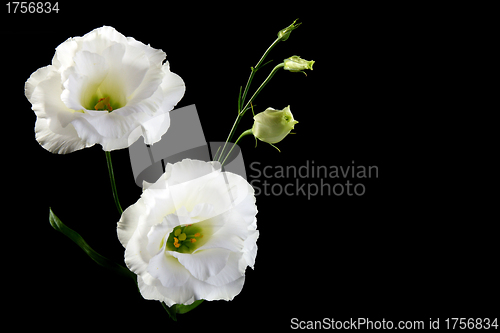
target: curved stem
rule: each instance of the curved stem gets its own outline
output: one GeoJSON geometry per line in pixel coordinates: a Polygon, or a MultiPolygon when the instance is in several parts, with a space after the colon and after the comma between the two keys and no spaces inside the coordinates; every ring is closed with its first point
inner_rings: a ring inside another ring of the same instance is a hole
{"type": "MultiPolygon", "coordinates": [[[[241,103],[244,103],[249,87],[257,70],[259,69],[259,67],[263,62],[266,57],[275,45],[282,39],[278,37],[265,52],[255,67],[256,68],[251,68],[251,73],[246,85],[241,101],[241,103]]],[[[238,110],[241,111],[241,110],[242,109],[238,110]]]]}
{"type": "Polygon", "coordinates": [[[260,86],[243,108],[242,115],[246,112],[247,108],[250,104],[257,96],[265,86],[271,79],[277,71],[279,69],[283,67],[284,67],[284,63],[281,63],[276,66],[273,69],[269,75],[266,79],[260,86]]]}
{"type": "Polygon", "coordinates": [[[223,155],[225,149],[228,142],[230,142],[234,134],[234,132],[241,119],[245,113],[248,109],[247,107],[251,104],[251,103],[257,96],[280,68],[284,67],[284,63],[282,63],[278,65],[274,67],[274,68],[264,82],[262,83],[243,108],[242,110],[237,117],[232,127],[228,137],[222,149],[221,154],[218,160],[220,161],[220,160],[223,155]]]}
{"type": "Polygon", "coordinates": [[[222,167],[227,159],[231,153],[233,149],[237,144],[241,138],[247,135],[253,135],[252,129],[251,129],[244,131],[238,138],[229,151],[225,158],[221,164],[221,168],[222,167]]]}
{"type": "Polygon", "coordinates": [[[122,214],[123,212],[118,197],[114,175],[111,158],[110,153],[109,151],[105,151],[110,180],[111,182],[112,191],[115,203],[116,206],[119,213],[122,214]]]}

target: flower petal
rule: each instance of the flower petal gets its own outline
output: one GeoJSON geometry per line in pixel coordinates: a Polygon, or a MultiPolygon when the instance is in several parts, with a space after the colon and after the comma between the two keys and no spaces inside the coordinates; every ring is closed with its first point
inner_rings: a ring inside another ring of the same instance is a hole
{"type": "Polygon", "coordinates": [[[186,88],[184,82],[180,76],[170,71],[170,67],[168,61],[162,66],[162,70],[164,74],[163,79],[161,84],[161,88],[163,91],[163,96],[162,109],[167,110],[172,110],[182,98],[184,96],[186,88]]]}
{"type": "Polygon", "coordinates": [[[201,204],[197,204],[191,212],[189,212],[189,215],[192,221],[201,221],[212,216],[213,216],[214,210],[214,209],[213,205],[206,203],[199,203],[201,204]]]}
{"type": "Polygon", "coordinates": [[[125,262],[128,268],[135,274],[140,275],[148,271],[148,264],[152,256],[149,253],[145,248],[147,243],[141,236],[139,232],[135,232],[129,241],[125,250],[125,262]]]}
{"type": "Polygon", "coordinates": [[[225,249],[232,252],[240,252],[244,247],[244,239],[247,237],[248,231],[246,224],[240,217],[238,213],[233,209],[198,223],[197,225],[204,230],[211,230],[212,234],[208,235],[205,243],[194,251],[194,253],[204,250],[218,248],[225,249]]]}
{"type": "MultiPolygon", "coordinates": [[[[73,58],[79,47],[79,45],[75,38],[70,38],[56,47],[56,51],[52,60],[52,65],[56,68],[62,73],[67,68],[74,65],[73,58]]],[[[63,81],[67,80],[64,77],[63,81]]]]}
{"type": "Polygon", "coordinates": [[[186,159],[181,160],[183,161],[173,164],[168,163],[166,169],[165,175],[168,183],[170,186],[190,181],[201,177],[209,174],[217,170],[220,170],[220,163],[216,162],[206,162],[198,160],[186,159]]]}
{"type": "Polygon", "coordinates": [[[243,255],[238,264],[240,271],[245,269],[248,266],[253,269],[254,267],[257,251],[258,248],[256,242],[259,236],[259,231],[255,230],[255,231],[251,232],[249,236],[245,240],[244,244],[243,255]]]}
{"type": "Polygon", "coordinates": [[[63,154],[67,154],[84,148],[93,146],[93,144],[87,144],[79,138],[76,131],[73,126],[70,125],[65,128],[60,127],[56,125],[51,125],[50,119],[38,118],[35,124],[35,138],[41,146],[52,153],[63,154]]]}
{"type": "Polygon", "coordinates": [[[205,282],[218,287],[225,285],[234,281],[238,279],[243,276],[246,266],[241,270],[238,263],[243,255],[243,253],[236,253],[232,252],[229,257],[225,267],[217,274],[211,276],[205,280],[205,282]]]}
{"type": "Polygon", "coordinates": [[[154,116],[153,118],[152,118],[144,122],[140,125],[144,139],[145,144],[151,145],[155,143],[160,141],[162,137],[167,131],[170,126],[170,116],[168,112],[154,116]]]}
{"type": "Polygon", "coordinates": [[[174,304],[183,304],[188,305],[201,298],[195,299],[195,295],[193,285],[198,281],[191,276],[184,285],[176,287],[165,287],[161,285],[152,284],[148,284],[147,281],[140,276],[138,276],[138,286],[142,296],[146,299],[155,300],[165,302],[167,306],[171,306],[174,304]]]}
{"type": "Polygon", "coordinates": [[[153,255],[164,249],[165,242],[169,235],[172,231],[174,227],[170,227],[169,222],[169,218],[171,218],[173,214],[170,214],[162,223],[154,225],[150,230],[147,235],[148,239],[148,243],[147,248],[148,252],[153,255]]]}
{"type": "Polygon", "coordinates": [[[51,72],[55,71],[55,70],[54,66],[50,65],[38,69],[38,70],[31,74],[31,75],[25,84],[25,95],[30,102],[31,102],[31,97],[33,92],[35,88],[39,83],[47,78],[51,72]]]}
{"type": "MultiPolygon", "coordinates": [[[[121,94],[119,103],[124,106],[130,97],[142,83],[148,71],[157,71],[155,67],[151,67],[149,60],[145,53],[140,49],[124,44],[116,44],[109,47],[103,51],[103,56],[110,68],[108,75],[102,84],[100,88],[102,92],[109,91],[107,95],[114,96],[117,94],[121,94]]],[[[150,97],[158,87],[161,82],[161,76],[157,75],[160,81],[157,84],[150,87],[152,91],[150,95],[141,95],[140,100],[150,97]]]]}
{"type": "Polygon", "coordinates": [[[245,279],[245,275],[232,282],[222,286],[217,287],[192,277],[182,286],[170,288],[148,284],[138,275],[138,285],[142,296],[146,299],[156,300],[164,302],[169,306],[176,304],[181,304],[188,305],[199,299],[203,299],[211,301],[216,300],[224,300],[228,301],[232,299],[242,291],[245,279]]]}
{"type": "Polygon", "coordinates": [[[158,65],[162,63],[166,56],[165,52],[164,52],[160,49],[156,49],[139,41],[138,41],[132,37],[127,37],[127,43],[132,46],[141,50],[146,54],[149,60],[151,65],[158,65]]]}
{"type": "Polygon", "coordinates": [[[151,276],[159,280],[164,287],[176,287],[184,285],[190,276],[190,274],[186,268],[174,257],[168,254],[168,252],[161,251],[156,255],[150,259],[148,267],[148,271],[151,276]]]}
{"type": "MultiPolygon", "coordinates": [[[[126,117],[122,117],[119,113],[115,112],[98,111],[90,112],[86,111],[80,118],[73,121],[73,124],[81,137],[90,141],[93,140],[89,138],[85,137],[93,133],[85,133],[92,130],[93,128],[100,137],[113,138],[120,138],[126,136],[134,126],[133,118],[126,117]]],[[[98,140],[101,138],[96,138],[94,140],[98,140]]]]}
{"type": "Polygon", "coordinates": [[[60,80],[60,74],[55,70],[53,66],[48,66],[33,73],[26,83],[25,93],[32,104],[32,109],[38,117],[35,126],[35,137],[41,146],[53,153],[66,154],[83,148],[92,146],[93,144],[81,139],[78,135],[74,127],[69,124],[69,122],[81,116],[82,114],[67,108],[60,98],[62,91],[60,80]]]}
{"type": "Polygon", "coordinates": [[[115,128],[108,128],[109,133],[116,133],[121,130],[124,136],[112,137],[104,136],[95,129],[92,125],[96,120],[91,123],[87,120],[92,118],[83,116],[78,119],[75,119],[72,123],[77,131],[79,136],[84,140],[92,144],[99,143],[105,151],[109,151],[126,148],[136,141],[141,135],[140,127],[135,127],[132,125],[127,123],[127,119],[119,119],[119,117],[108,119],[107,124],[112,125],[116,123],[122,123],[115,128]]]}
{"type": "Polygon", "coordinates": [[[172,256],[178,259],[181,264],[196,278],[202,281],[206,280],[209,277],[217,274],[225,267],[231,251],[225,249],[215,248],[196,252],[193,254],[186,254],[173,251],[168,251],[172,256]]]}
{"type": "Polygon", "coordinates": [[[143,215],[146,210],[146,206],[143,199],[141,198],[134,204],[126,208],[117,224],[117,232],[118,238],[122,245],[126,247],[129,241],[136,230],[138,226],[144,219],[143,215]]]}
{"type": "Polygon", "coordinates": [[[151,66],[147,72],[144,76],[139,86],[129,95],[127,97],[129,101],[128,103],[133,104],[146,100],[152,96],[159,88],[163,78],[164,74],[161,69],[155,66],[151,66]]]}
{"type": "Polygon", "coordinates": [[[78,44],[80,49],[83,50],[98,54],[102,54],[105,49],[112,45],[117,44],[115,43],[124,44],[128,42],[125,36],[112,27],[108,26],[103,26],[95,29],[81,37],[75,37],[74,39],[78,44]]]}
{"type": "Polygon", "coordinates": [[[243,276],[230,283],[220,286],[215,287],[210,285],[211,284],[206,283],[202,286],[198,287],[198,288],[202,287],[204,291],[203,295],[203,299],[210,301],[217,300],[224,300],[229,301],[231,300],[240,293],[243,287],[245,280],[245,276],[243,276]]]}
{"type": "Polygon", "coordinates": [[[63,76],[67,77],[64,83],[64,90],[60,97],[67,107],[74,110],[93,109],[96,102],[95,99],[96,92],[108,73],[108,67],[104,58],[97,54],[86,51],[81,51],[76,53],[73,59],[76,66],[69,67],[65,72],[63,76]]]}

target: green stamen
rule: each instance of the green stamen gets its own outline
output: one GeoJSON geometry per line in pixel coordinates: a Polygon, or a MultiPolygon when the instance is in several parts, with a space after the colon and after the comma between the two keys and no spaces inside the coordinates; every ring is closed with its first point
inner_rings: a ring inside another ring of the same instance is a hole
{"type": "Polygon", "coordinates": [[[199,241],[203,236],[201,233],[202,229],[200,227],[190,224],[192,225],[187,225],[179,226],[175,227],[173,231],[169,235],[167,239],[167,250],[172,251],[176,251],[180,253],[191,253],[197,248],[201,245],[199,241]]]}

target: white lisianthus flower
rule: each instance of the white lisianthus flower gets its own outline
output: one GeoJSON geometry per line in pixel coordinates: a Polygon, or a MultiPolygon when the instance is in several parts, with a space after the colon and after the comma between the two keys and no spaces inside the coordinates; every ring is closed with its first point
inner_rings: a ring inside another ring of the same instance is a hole
{"type": "Polygon", "coordinates": [[[37,117],[35,126],[36,140],[46,149],[53,153],[65,154],[100,143],[105,151],[126,148],[143,135],[146,144],[157,143],[170,126],[169,112],[185,94],[185,84],[181,78],[170,71],[168,62],[162,63],[167,55],[161,50],[155,49],[132,38],[124,36],[111,27],[104,26],[90,32],[82,37],[70,38],[57,47],[51,65],[39,69],[30,76],[25,85],[25,95],[30,102],[37,117]]]}
{"type": "Polygon", "coordinates": [[[184,159],[180,162],[167,165],[166,171],[155,184],[144,183],[144,191],[138,201],[124,211],[117,228],[118,237],[125,249],[125,261],[130,270],[137,275],[140,292],[145,299],[158,300],[164,302],[169,306],[176,304],[188,305],[197,300],[231,300],[241,291],[245,278],[245,270],[248,265],[253,268],[257,251],[256,208],[253,188],[244,178],[229,172],[221,172],[219,162],[205,162],[197,160],[184,159]]]}

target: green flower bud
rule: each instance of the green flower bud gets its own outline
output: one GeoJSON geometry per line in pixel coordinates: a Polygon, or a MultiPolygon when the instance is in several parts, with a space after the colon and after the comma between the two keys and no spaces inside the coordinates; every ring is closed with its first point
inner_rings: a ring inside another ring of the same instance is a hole
{"type": "Polygon", "coordinates": [[[294,120],[293,116],[290,110],[290,106],[288,106],[282,110],[276,110],[272,108],[269,108],[262,112],[254,116],[254,123],[252,130],[253,135],[260,140],[271,144],[280,142],[282,140],[288,135],[298,121],[294,120]]]}
{"type": "Polygon", "coordinates": [[[291,25],[279,31],[278,36],[281,40],[282,41],[286,41],[289,37],[290,33],[298,27],[301,23],[295,25],[296,19],[291,25]]]}
{"type": "Polygon", "coordinates": [[[316,62],[314,61],[309,61],[302,59],[298,56],[293,56],[284,60],[284,69],[293,72],[302,72],[307,69],[313,70],[312,66],[316,62]]]}

